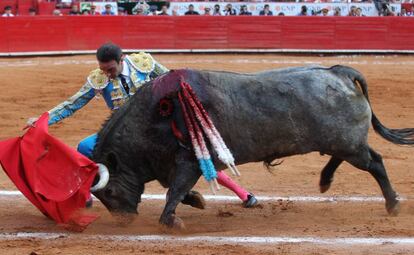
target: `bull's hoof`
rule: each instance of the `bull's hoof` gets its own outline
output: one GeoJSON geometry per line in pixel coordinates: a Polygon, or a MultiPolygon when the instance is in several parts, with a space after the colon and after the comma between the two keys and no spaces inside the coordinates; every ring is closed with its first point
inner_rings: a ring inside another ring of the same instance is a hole
{"type": "Polygon", "coordinates": [[[178,230],[183,230],[185,229],[185,225],[182,219],[176,216],[173,217],[172,227],[173,229],[178,230]]]}
{"type": "Polygon", "coordinates": [[[184,204],[189,205],[196,208],[201,209],[205,209],[206,203],[201,193],[192,190],[187,194],[182,202],[184,204]]]}
{"type": "Polygon", "coordinates": [[[170,217],[164,220],[162,219],[160,219],[160,224],[161,224],[169,229],[177,230],[180,231],[185,230],[185,225],[182,219],[175,215],[171,215],[170,217]]]}
{"type": "Polygon", "coordinates": [[[398,216],[398,215],[400,211],[400,204],[398,200],[392,200],[394,201],[386,202],[386,209],[389,215],[392,216],[398,216]]]}
{"type": "Polygon", "coordinates": [[[330,189],[331,183],[327,183],[329,184],[320,184],[319,188],[320,186],[320,192],[323,193],[324,193],[330,189]]]}
{"type": "Polygon", "coordinates": [[[322,175],[321,174],[319,185],[321,194],[322,193],[324,193],[329,190],[332,182],[333,182],[333,178],[327,178],[322,175]]]}

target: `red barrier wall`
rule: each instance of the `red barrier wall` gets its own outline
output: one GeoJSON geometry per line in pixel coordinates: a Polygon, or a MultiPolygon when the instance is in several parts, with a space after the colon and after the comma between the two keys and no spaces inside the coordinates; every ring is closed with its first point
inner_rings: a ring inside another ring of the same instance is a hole
{"type": "Polygon", "coordinates": [[[125,49],[294,49],[317,50],[414,50],[414,19],[403,17],[252,17],[208,17],[194,16],[176,17],[104,16],[65,16],[61,17],[48,16],[0,18],[0,53],[50,51],[77,51],[94,50],[103,43],[109,41],[115,42],[125,49]]]}

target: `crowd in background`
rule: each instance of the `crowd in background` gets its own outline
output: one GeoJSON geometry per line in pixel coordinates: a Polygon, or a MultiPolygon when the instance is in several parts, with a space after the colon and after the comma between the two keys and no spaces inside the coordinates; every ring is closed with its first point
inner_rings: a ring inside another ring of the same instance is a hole
{"type": "MultiPolygon", "coordinates": [[[[80,9],[79,1],[57,1],[57,8],[49,14],[58,16],[69,15],[142,15],[146,16],[167,15],[180,15],[174,10],[170,10],[169,2],[165,2],[161,5],[151,5],[143,0],[139,1],[123,1],[126,2],[136,2],[135,6],[131,9],[127,10],[121,6],[115,7],[109,3],[104,5],[104,9],[99,12],[94,4],[90,4],[85,8],[80,9]],[[63,13],[61,8],[66,8],[62,5],[58,4],[67,4],[70,11],[63,13]]],[[[209,6],[204,7],[203,10],[195,10],[194,5],[190,4],[186,5],[186,12],[181,15],[202,15],[223,16],[240,15],[251,16],[252,14],[247,7],[247,5],[242,5],[236,10],[231,3],[227,3],[223,9],[220,4],[215,4],[213,8],[209,6]]],[[[302,4],[300,11],[295,15],[300,16],[364,16],[362,9],[356,6],[351,6],[347,15],[341,12],[339,6],[331,9],[324,8],[317,10],[309,10],[306,3],[302,4]]],[[[414,16],[414,9],[408,10],[402,6],[401,12],[396,12],[389,6],[390,0],[373,0],[380,16],[414,16]]],[[[257,14],[263,16],[273,16],[275,15],[282,16],[286,14],[282,11],[274,13],[269,9],[269,4],[263,3],[261,6],[261,11],[257,14]]],[[[15,16],[12,12],[11,6],[5,6],[2,15],[4,17],[11,17],[15,16]]],[[[36,9],[30,7],[29,15],[36,16],[36,9]]],[[[371,2],[371,0],[352,0],[352,2],[371,2]]],[[[343,0],[332,0],[329,2],[340,2],[343,0]]],[[[321,0],[311,0],[311,2],[319,1],[321,0]]],[[[305,0],[299,0],[303,2],[305,0]]]]}

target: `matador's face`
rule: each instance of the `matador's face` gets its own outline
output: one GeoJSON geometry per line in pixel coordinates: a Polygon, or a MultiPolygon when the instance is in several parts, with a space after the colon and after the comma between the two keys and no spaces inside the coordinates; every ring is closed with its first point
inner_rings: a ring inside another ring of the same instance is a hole
{"type": "Polygon", "coordinates": [[[107,62],[99,62],[99,68],[111,79],[113,79],[120,75],[123,69],[123,59],[121,59],[118,63],[116,60],[112,60],[107,62]]]}

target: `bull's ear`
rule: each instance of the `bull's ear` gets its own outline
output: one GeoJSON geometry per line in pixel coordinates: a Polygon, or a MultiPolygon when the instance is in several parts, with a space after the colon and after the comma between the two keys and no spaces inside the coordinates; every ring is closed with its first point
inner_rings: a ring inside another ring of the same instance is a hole
{"type": "Polygon", "coordinates": [[[118,163],[118,159],[116,155],[113,153],[109,153],[107,156],[107,165],[110,170],[115,171],[116,171],[118,163]]]}

